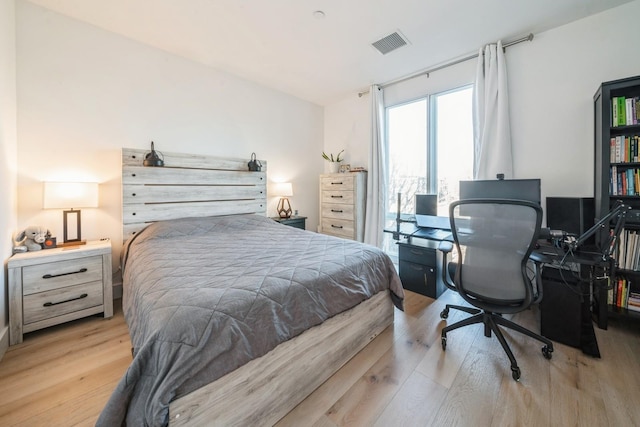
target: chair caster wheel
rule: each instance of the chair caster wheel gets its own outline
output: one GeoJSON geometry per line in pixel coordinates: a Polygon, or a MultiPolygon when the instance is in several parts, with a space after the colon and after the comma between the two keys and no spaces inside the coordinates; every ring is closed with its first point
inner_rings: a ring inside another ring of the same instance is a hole
{"type": "Polygon", "coordinates": [[[441,343],[443,351],[444,350],[446,350],[446,346],[447,338],[443,336],[441,339],[441,343]]]}
{"type": "Polygon", "coordinates": [[[521,374],[520,368],[518,367],[513,368],[513,367],[511,368],[512,372],[512,376],[515,381],[519,381],[521,374]]]}
{"type": "Polygon", "coordinates": [[[544,346],[542,349],[542,353],[546,360],[547,359],[551,359],[552,357],[553,349],[548,346],[544,346]]]}
{"type": "Polygon", "coordinates": [[[441,319],[447,319],[448,317],[449,311],[446,307],[440,314],[441,319]]]}

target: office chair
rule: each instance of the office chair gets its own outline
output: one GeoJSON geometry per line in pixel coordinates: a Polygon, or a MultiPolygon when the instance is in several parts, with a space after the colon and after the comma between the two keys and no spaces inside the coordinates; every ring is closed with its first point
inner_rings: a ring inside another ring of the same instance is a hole
{"type": "Polygon", "coordinates": [[[513,380],[519,381],[521,373],[516,360],[499,327],[505,327],[527,335],[544,343],[542,353],[547,360],[552,358],[553,342],[501,316],[505,314],[513,314],[524,310],[542,298],[542,287],[539,263],[534,263],[531,271],[530,255],[538,238],[542,217],[542,209],[537,204],[520,200],[494,199],[467,199],[454,202],[450,205],[450,221],[458,260],[447,264],[447,255],[453,248],[452,244],[444,241],[440,248],[444,252],[442,273],[445,285],[459,293],[473,307],[449,305],[441,312],[441,319],[447,319],[450,309],[458,309],[474,315],[442,329],[442,349],[446,349],[448,332],[470,324],[483,323],[485,336],[490,338],[493,331],[510,360],[513,380]],[[533,273],[533,282],[528,274],[533,273]]]}

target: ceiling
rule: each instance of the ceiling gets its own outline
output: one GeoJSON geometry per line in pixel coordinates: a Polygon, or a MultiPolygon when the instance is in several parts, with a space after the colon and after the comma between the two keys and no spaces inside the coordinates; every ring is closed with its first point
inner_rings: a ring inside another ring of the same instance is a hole
{"type": "Polygon", "coordinates": [[[461,56],[476,52],[481,45],[499,40],[508,41],[547,30],[631,1],[625,0],[185,0],[28,0],[33,3],[171,53],[230,73],[320,105],[328,105],[366,88],[373,83],[385,83],[461,56]],[[370,44],[396,31],[405,36],[409,44],[383,56],[370,44]],[[313,12],[324,11],[324,18],[318,19],[313,12]]]}

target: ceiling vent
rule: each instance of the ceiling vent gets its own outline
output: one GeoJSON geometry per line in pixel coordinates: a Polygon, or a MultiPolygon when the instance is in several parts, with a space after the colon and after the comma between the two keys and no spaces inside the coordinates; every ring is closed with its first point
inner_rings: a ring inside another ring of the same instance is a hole
{"type": "Polygon", "coordinates": [[[388,54],[388,53],[408,44],[407,39],[398,31],[396,31],[372,43],[372,46],[384,55],[388,54]]]}

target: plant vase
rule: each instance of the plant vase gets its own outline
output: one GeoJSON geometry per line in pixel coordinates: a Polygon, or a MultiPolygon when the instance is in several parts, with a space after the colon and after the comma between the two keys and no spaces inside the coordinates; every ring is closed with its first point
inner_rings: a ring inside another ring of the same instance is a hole
{"type": "Polygon", "coordinates": [[[340,162],[329,162],[329,173],[338,173],[339,171],[340,166],[340,162]]]}

